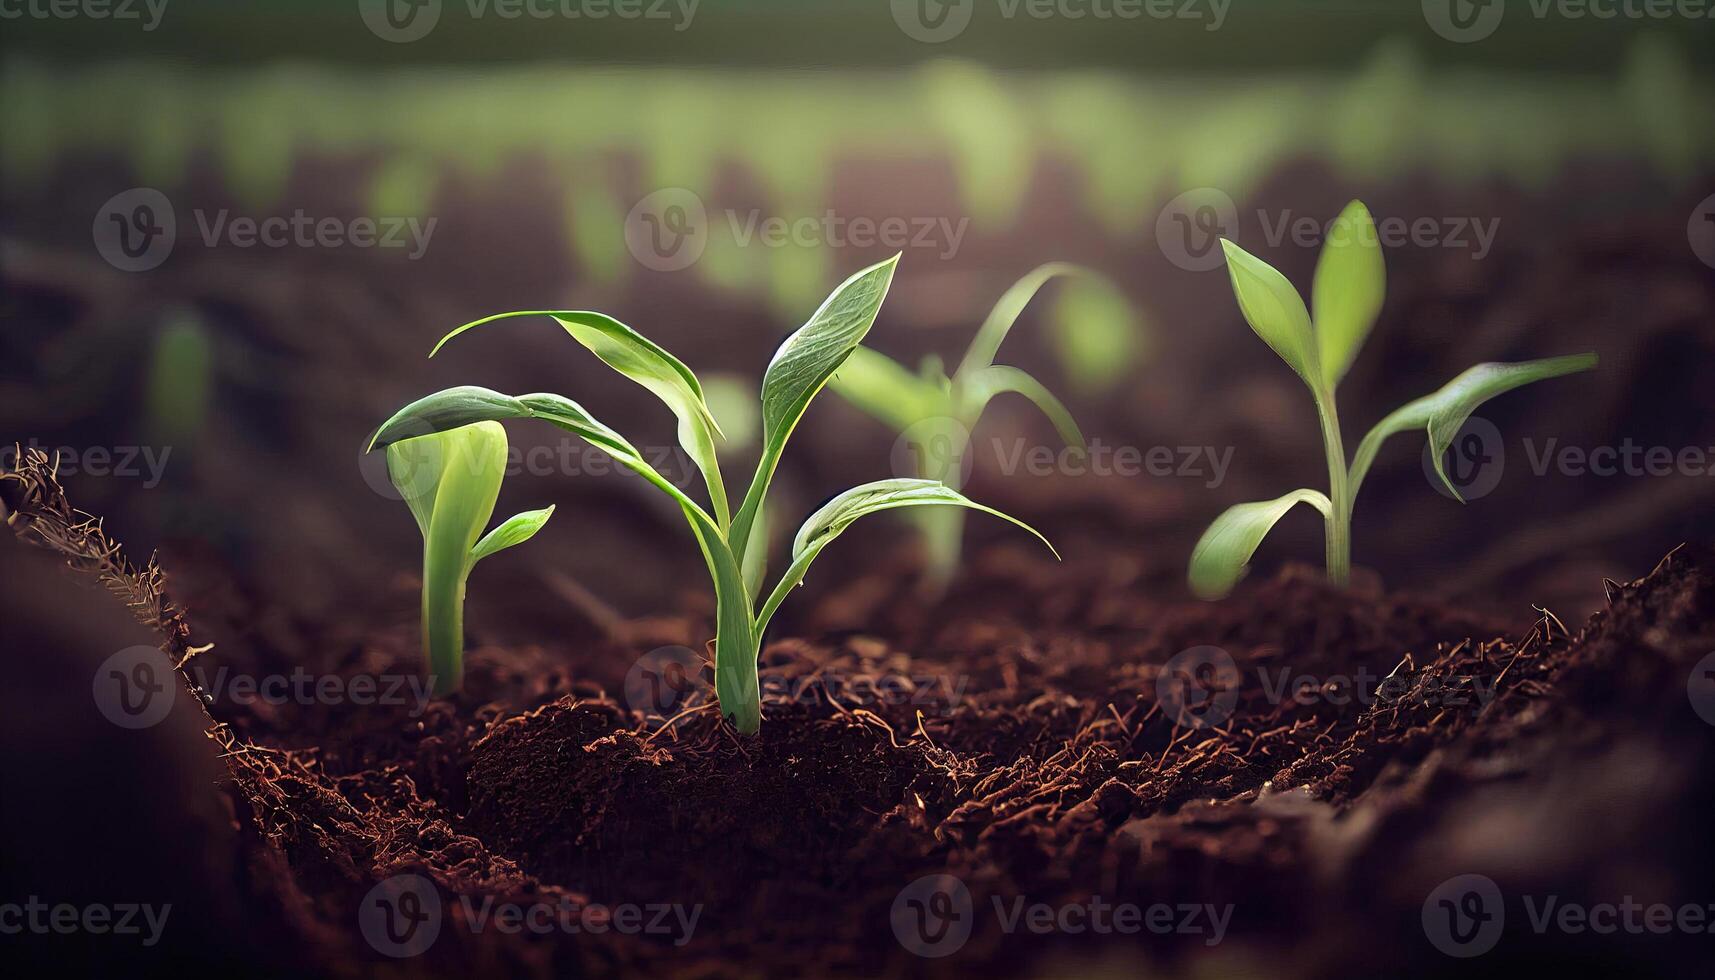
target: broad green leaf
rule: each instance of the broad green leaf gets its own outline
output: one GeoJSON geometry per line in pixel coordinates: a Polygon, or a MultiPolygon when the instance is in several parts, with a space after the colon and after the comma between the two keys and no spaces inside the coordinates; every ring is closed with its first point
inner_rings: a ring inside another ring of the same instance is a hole
{"type": "Polygon", "coordinates": [[[955,375],[963,374],[992,364],[1000,346],[1024,309],[1045,284],[1056,277],[1088,275],[1085,269],[1068,263],[1048,263],[1036,268],[1009,287],[992,309],[967,351],[955,375]]]}
{"type": "Polygon", "coordinates": [[[855,349],[830,381],[830,387],[844,399],[897,432],[903,431],[922,419],[951,414],[951,408],[944,392],[934,384],[914,374],[890,358],[867,347],[855,349]]]}
{"type": "Polygon", "coordinates": [[[1320,254],[1313,283],[1314,330],[1326,386],[1332,390],[1344,376],[1360,350],[1381,309],[1385,293],[1385,263],[1373,220],[1367,208],[1359,201],[1352,201],[1335,221],[1320,254]]]}
{"type": "Polygon", "coordinates": [[[1043,542],[1058,557],[1051,544],[1035,529],[1014,517],[976,502],[936,481],[912,479],[891,479],[864,484],[839,494],[811,515],[803,524],[795,537],[792,550],[793,560],[757,618],[757,629],[760,634],[787,593],[802,580],[814,558],[854,521],[869,514],[891,509],[919,506],[957,506],[990,514],[1026,530],[1043,542]]]}
{"type": "Polygon", "coordinates": [[[463,325],[444,336],[431,353],[431,358],[451,339],[475,327],[504,319],[526,316],[548,316],[607,365],[656,395],[675,415],[678,421],[678,440],[702,473],[715,511],[723,526],[727,519],[728,504],[715,452],[715,436],[721,432],[709,409],[699,380],[680,360],[627,325],[607,315],[590,311],[522,311],[494,315],[463,325]]]}
{"type": "Polygon", "coordinates": [[[1152,338],[1141,312],[1130,303],[1122,291],[1104,277],[1093,275],[1073,279],[1060,288],[1051,309],[1051,338],[1062,368],[1078,391],[1102,394],[1112,389],[1148,351],[1152,338]]]}
{"type": "Polygon", "coordinates": [[[806,323],[783,342],[766,368],[762,388],[764,446],[754,479],[733,522],[728,540],[742,549],[746,544],[785,444],[812,399],[853,352],[871,328],[889,288],[900,256],[895,256],[852,275],[832,293],[806,323]]]}
{"type": "Polygon", "coordinates": [[[1067,445],[1082,448],[1085,441],[1076,423],[1062,403],[1037,380],[1020,369],[1001,365],[992,365],[961,377],[959,384],[964,408],[968,410],[967,417],[974,417],[997,394],[1012,393],[1023,395],[1035,404],[1053,424],[1062,441],[1067,445]]]}
{"type": "Polygon", "coordinates": [[[1455,499],[1462,499],[1444,469],[1445,452],[1473,412],[1484,402],[1510,390],[1538,381],[1593,369],[1598,361],[1594,352],[1513,363],[1488,362],[1469,368],[1436,392],[1407,404],[1382,420],[1365,436],[1354,458],[1351,470],[1351,493],[1355,495],[1382,442],[1391,435],[1419,428],[1426,429],[1435,470],[1455,499]]]}
{"type": "Polygon", "coordinates": [[[505,470],[507,445],[504,429],[495,421],[481,421],[407,439],[387,447],[390,476],[404,476],[408,482],[401,492],[417,492],[423,486],[425,467],[435,467],[432,494],[417,493],[412,507],[423,533],[422,623],[428,666],[436,694],[456,690],[462,681],[463,628],[462,610],[471,552],[493,512],[505,470]]]}
{"type": "Polygon", "coordinates": [[[525,542],[535,535],[547,522],[556,508],[552,505],[546,508],[519,513],[508,519],[480,539],[471,551],[470,558],[472,564],[497,552],[525,542]]]}
{"type": "Polygon", "coordinates": [[[1255,332],[1316,392],[1322,390],[1322,380],[1310,317],[1298,292],[1278,271],[1230,241],[1222,239],[1233,289],[1244,317],[1255,332]]]}
{"type": "Polygon", "coordinates": [[[1194,594],[1205,599],[1217,599],[1226,596],[1244,575],[1251,557],[1272,527],[1296,504],[1307,503],[1320,510],[1325,519],[1333,519],[1331,505],[1326,495],[1314,490],[1300,489],[1273,500],[1243,503],[1233,506],[1218,517],[1204,533],[1194,548],[1189,567],[1189,583],[1194,594]]]}

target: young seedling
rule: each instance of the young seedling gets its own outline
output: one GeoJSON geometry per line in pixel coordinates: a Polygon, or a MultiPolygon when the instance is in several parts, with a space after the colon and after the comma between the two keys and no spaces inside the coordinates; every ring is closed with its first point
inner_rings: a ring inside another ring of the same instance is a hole
{"type": "Polygon", "coordinates": [[[1320,254],[1313,282],[1314,324],[1298,292],[1279,272],[1229,241],[1222,241],[1235,294],[1248,325],[1306,382],[1320,417],[1330,479],[1329,494],[1303,488],[1276,499],[1235,505],[1217,518],[1197,543],[1189,564],[1189,586],[1202,598],[1226,596],[1245,572],[1248,561],[1271,528],[1297,503],[1310,504],[1324,515],[1327,573],[1336,584],[1347,584],[1350,564],[1350,522],[1357,493],[1382,443],[1391,435],[1425,428],[1435,471],[1455,499],[1463,500],[1444,468],[1444,453],[1475,409],[1490,398],[1530,383],[1593,368],[1598,360],[1593,352],[1514,363],[1482,363],[1465,371],[1436,392],[1411,402],[1382,419],[1364,438],[1347,466],[1334,394],[1383,306],[1385,267],[1372,219],[1364,204],[1354,201],[1338,217],[1320,254]]]}
{"type": "MultiPolygon", "coordinates": [[[[452,387],[409,404],[381,426],[372,447],[406,445],[437,434],[458,433],[505,419],[531,418],[547,421],[577,435],[671,497],[686,517],[710,572],[716,595],[715,682],[719,709],[744,734],[758,731],[761,717],[757,662],[763,635],[783,599],[803,579],[815,557],[854,521],[867,514],[894,508],[940,505],[973,509],[999,517],[1042,537],[1022,522],[965,498],[958,491],[929,479],[889,479],[861,485],[836,496],[805,520],[793,542],[791,564],[758,609],[764,543],[758,533],[769,487],[788,438],[812,400],[857,347],[870,328],[889,287],[898,256],[854,274],[832,293],[807,323],[782,342],[765,371],[762,387],[762,448],[757,468],[736,512],[731,510],[713,449],[719,434],[697,377],[677,358],[619,321],[598,313],[574,311],[509,313],[483,319],[453,330],[440,344],[474,327],[512,316],[548,316],[610,367],[657,395],[678,417],[678,440],[702,473],[709,497],[708,511],[655,470],[630,442],[563,395],[542,393],[513,396],[474,386],[452,387]]],[[[457,624],[439,612],[449,593],[430,592],[425,581],[425,622],[457,624]]]]}
{"type": "Polygon", "coordinates": [[[517,514],[482,536],[495,507],[506,464],[508,442],[500,424],[491,420],[387,444],[386,455],[389,476],[414,515],[423,537],[422,627],[428,671],[436,694],[457,690],[462,678],[463,604],[469,572],[479,560],[531,538],[551,517],[554,507],[517,514]]]}
{"type": "MultiPolygon", "coordinates": [[[[971,434],[990,401],[1002,393],[1017,393],[1029,399],[1047,416],[1066,445],[1084,448],[1083,435],[1065,407],[1045,386],[1021,369],[993,363],[1000,345],[1032,297],[1053,277],[1086,274],[1076,266],[1056,263],[1041,266],[1011,286],[988,315],[950,379],[939,356],[926,357],[915,375],[902,365],[867,347],[858,347],[832,382],[833,389],[855,406],[890,427],[905,443],[914,475],[961,490],[971,434]]],[[[931,597],[944,593],[960,559],[965,513],[953,508],[913,513],[925,542],[927,557],[922,590],[931,597]]]]}

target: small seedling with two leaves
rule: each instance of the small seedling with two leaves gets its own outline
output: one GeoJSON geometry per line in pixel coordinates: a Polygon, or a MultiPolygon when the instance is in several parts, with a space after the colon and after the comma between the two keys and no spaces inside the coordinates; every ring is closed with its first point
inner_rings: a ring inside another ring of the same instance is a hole
{"type": "Polygon", "coordinates": [[[760,461],[736,512],[731,510],[714,449],[720,434],[697,377],[673,355],[610,316],[587,311],[539,311],[501,314],[467,324],[447,335],[435,349],[466,330],[509,317],[547,316],[614,370],[658,396],[678,419],[678,441],[700,471],[710,497],[707,510],[655,470],[629,441],[568,398],[547,392],[514,396],[474,386],[452,387],[407,405],[380,427],[370,448],[386,447],[390,471],[411,504],[425,536],[423,614],[427,660],[441,690],[456,688],[462,669],[461,607],[465,577],[477,559],[528,538],[548,520],[546,510],[518,515],[485,537],[478,537],[493,508],[506,447],[499,419],[541,419],[577,435],[672,498],[687,519],[709,569],[716,593],[715,684],[719,709],[742,733],[756,733],[762,721],[757,663],[763,635],[776,610],[822,550],[858,518],[883,510],[922,506],[953,506],[986,512],[1041,536],[1018,520],[967,499],[956,490],[930,479],[889,479],[861,485],[837,495],[804,521],[793,541],[790,565],[758,608],[766,555],[762,526],[768,490],[788,438],[813,399],[854,352],[871,327],[889,287],[898,260],[897,256],[852,275],[829,296],[813,316],[781,344],[765,371],[761,392],[763,433],[760,461]]]}
{"type": "Polygon", "coordinates": [[[1349,465],[1345,457],[1334,393],[1382,309],[1386,269],[1372,219],[1364,204],[1353,201],[1338,217],[1319,257],[1313,284],[1314,322],[1299,293],[1279,272],[1229,241],[1222,241],[1235,294],[1248,325],[1306,382],[1320,418],[1330,480],[1329,494],[1302,488],[1273,500],[1237,504],[1218,517],[1197,543],[1189,565],[1189,586],[1202,598],[1218,598],[1230,592],[1268,531],[1297,503],[1310,504],[1324,516],[1327,572],[1335,584],[1346,585],[1350,566],[1350,526],[1354,499],[1383,442],[1393,434],[1426,429],[1434,470],[1455,498],[1463,500],[1445,470],[1445,453],[1476,408],[1493,397],[1526,384],[1594,368],[1597,356],[1587,353],[1513,363],[1481,363],[1465,371],[1436,392],[1411,402],[1382,419],[1361,441],[1349,465]]]}
{"type": "MultiPolygon", "coordinates": [[[[999,348],[1026,306],[1043,286],[1056,276],[1088,276],[1080,267],[1055,262],[1037,268],[1009,288],[988,315],[950,378],[939,356],[925,358],[917,373],[869,347],[858,347],[832,382],[834,391],[899,434],[915,476],[961,490],[969,461],[971,435],[989,403],[999,394],[1016,393],[1029,399],[1045,414],[1065,444],[1083,449],[1085,439],[1067,409],[1041,382],[1019,368],[993,363],[999,348]]],[[[965,514],[956,508],[914,513],[928,553],[922,588],[930,597],[944,593],[960,560],[965,514]]]]}

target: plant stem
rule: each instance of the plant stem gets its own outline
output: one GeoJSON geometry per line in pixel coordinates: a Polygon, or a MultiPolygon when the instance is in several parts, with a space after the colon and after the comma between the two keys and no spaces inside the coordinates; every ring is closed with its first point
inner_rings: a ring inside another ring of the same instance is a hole
{"type": "Polygon", "coordinates": [[[1316,402],[1322,429],[1329,472],[1329,498],[1332,510],[1325,523],[1325,556],[1327,576],[1335,585],[1343,587],[1348,584],[1350,575],[1350,525],[1352,501],[1342,437],[1333,392],[1317,394],[1316,402]]]}

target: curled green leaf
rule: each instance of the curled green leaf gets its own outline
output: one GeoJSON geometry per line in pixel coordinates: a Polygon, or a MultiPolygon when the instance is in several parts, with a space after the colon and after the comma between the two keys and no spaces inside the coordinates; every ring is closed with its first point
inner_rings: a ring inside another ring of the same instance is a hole
{"type": "Polygon", "coordinates": [[[1597,355],[1592,352],[1511,363],[1485,362],[1466,370],[1433,394],[1414,400],[1387,416],[1367,434],[1357,450],[1351,468],[1352,490],[1355,494],[1383,441],[1391,435],[1419,428],[1426,430],[1437,475],[1455,499],[1463,500],[1444,468],[1446,451],[1472,413],[1485,402],[1501,394],[1534,382],[1594,369],[1598,362],[1597,355]]]}
{"type": "Polygon", "coordinates": [[[1244,575],[1251,558],[1272,527],[1295,505],[1303,503],[1313,506],[1327,519],[1333,519],[1332,508],[1326,495],[1314,490],[1300,489],[1273,500],[1242,503],[1231,507],[1216,519],[1197,542],[1190,561],[1189,580],[1192,591],[1202,599],[1217,599],[1226,596],[1244,575]]]}

